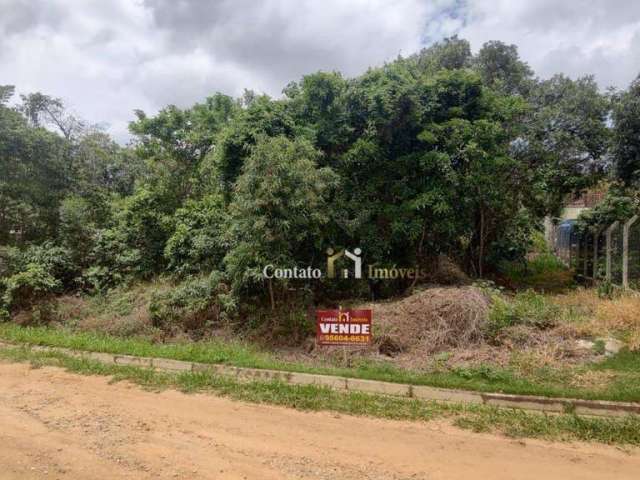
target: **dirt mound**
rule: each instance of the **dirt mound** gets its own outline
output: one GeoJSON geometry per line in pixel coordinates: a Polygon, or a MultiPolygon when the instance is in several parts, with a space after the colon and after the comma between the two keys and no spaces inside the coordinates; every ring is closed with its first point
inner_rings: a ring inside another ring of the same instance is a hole
{"type": "Polygon", "coordinates": [[[450,348],[465,347],[478,343],[482,338],[482,328],[486,321],[490,300],[476,287],[446,287],[444,288],[430,288],[416,293],[401,300],[384,303],[369,304],[365,307],[373,309],[376,344],[381,354],[393,355],[397,353],[427,354],[450,348]]]}

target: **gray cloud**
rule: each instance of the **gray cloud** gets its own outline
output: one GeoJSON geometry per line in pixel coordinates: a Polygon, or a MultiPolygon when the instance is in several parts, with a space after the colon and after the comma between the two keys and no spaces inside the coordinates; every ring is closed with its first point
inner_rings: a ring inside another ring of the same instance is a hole
{"type": "Polygon", "coordinates": [[[640,71],[640,3],[623,0],[543,0],[520,2],[505,0],[472,0],[466,4],[467,22],[457,33],[469,39],[477,50],[485,40],[497,39],[518,45],[522,58],[530,63],[538,75],[546,77],[558,72],[563,72],[574,77],[593,73],[601,86],[625,87],[640,71]]]}
{"type": "Polygon", "coordinates": [[[56,28],[62,20],[65,12],[57,5],[41,0],[0,0],[0,11],[2,14],[0,17],[0,33],[3,37],[28,32],[34,29],[41,24],[45,24],[52,28],[56,28]]]}
{"type": "Polygon", "coordinates": [[[476,50],[486,41],[496,39],[519,45],[522,57],[543,77],[562,70],[573,76],[594,73],[601,85],[625,86],[640,70],[640,4],[625,1],[545,0],[516,2],[505,0],[377,0],[267,0],[260,2],[245,0],[147,0],[136,2],[128,0],[0,0],[0,83],[14,83],[20,92],[39,90],[66,99],[80,115],[93,122],[107,121],[118,140],[127,139],[126,127],[134,109],[140,108],[152,113],[170,102],[184,107],[216,91],[237,95],[246,87],[277,96],[287,83],[315,70],[339,70],[350,77],[398,56],[413,53],[431,41],[456,33],[470,40],[476,50]]]}
{"type": "Polygon", "coordinates": [[[156,25],[168,34],[168,47],[180,54],[196,49],[208,53],[214,61],[237,65],[252,73],[260,88],[276,94],[287,83],[304,73],[320,69],[329,70],[339,69],[348,75],[356,75],[372,63],[379,63],[403,52],[412,51],[419,47],[421,30],[428,11],[423,2],[411,0],[389,1],[298,1],[274,0],[258,5],[250,0],[221,1],[212,3],[190,0],[175,2],[168,0],[148,0],[144,3],[151,11],[156,25]]]}

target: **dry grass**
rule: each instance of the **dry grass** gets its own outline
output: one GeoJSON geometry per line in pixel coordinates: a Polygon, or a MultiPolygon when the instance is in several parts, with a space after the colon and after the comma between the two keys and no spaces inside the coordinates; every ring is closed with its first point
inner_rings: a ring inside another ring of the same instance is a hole
{"type": "Polygon", "coordinates": [[[565,343],[555,338],[556,342],[550,340],[555,337],[548,335],[548,342],[524,347],[520,349],[512,349],[512,354],[510,364],[523,374],[528,375],[541,368],[554,368],[558,366],[560,362],[564,363],[572,356],[567,349],[565,343]]]}
{"type": "Polygon", "coordinates": [[[83,296],[69,295],[56,298],[54,322],[85,332],[101,332],[116,336],[125,337],[143,335],[154,337],[156,333],[151,322],[148,307],[150,297],[154,291],[166,289],[169,285],[165,282],[150,282],[112,290],[106,294],[93,296],[83,296]]]}
{"type": "Polygon", "coordinates": [[[376,324],[376,338],[381,351],[402,352],[424,355],[450,348],[468,347],[479,343],[482,338],[482,330],[486,322],[489,305],[489,300],[483,292],[474,287],[451,287],[449,288],[432,288],[424,290],[398,301],[384,303],[370,304],[362,307],[372,309],[376,324]]]}
{"type": "Polygon", "coordinates": [[[587,388],[600,391],[604,390],[611,385],[612,382],[616,380],[617,376],[616,372],[605,370],[598,371],[594,370],[588,370],[574,375],[573,375],[570,381],[570,384],[575,387],[583,388],[587,388]]]}
{"type": "Polygon", "coordinates": [[[555,297],[554,301],[562,307],[575,313],[573,322],[565,324],[569,328],[573,328],[578,336],[600,337],[605,336],[623,336],[628,343],[631,350],[640,349],[640,294],[636,292],[623,293],[612,299],[599,298],[596,289],[585,289],[581,288],[566,294],[555,297]]]}
{"type": "MultiPolygon", "coordinates": [[[[625,294],[613,299],[600,299],[595,289],[576,289],[564,294],[542,295],[544,302],[523,293],[518,296],[499,295],[507,305],[523,304],[526,308],[511,308],[518,321],[527,320],[523,323],[505,324],[493,339],[488,339],[487,330],[493,313],[489,291],[470,286],[452,287],[425,288],[402,299],[359,305],[373,310],[374,324],[374,344],[368,348],[354,347],[346,350],[316,347],[313,340],[286,348],[271,345],[278,358],[306,362],[320,366],[345,366],[370,360],[389,361],[399,367],[419,370],[446,367],[492,365],[513,369],[526,377],[543,368],[569,368],[599,360],[598,352],[578,347],[576,338],[593,338],[613,336],[625,341],[633,349],[640,349],[640,294],[625,294]],[[539,325],[539,317],[547,312],[544,325],[539,325]]],[[[93,297],[66,296],[56,299],[56,322],[79,331],[103,332],[120,337],[142,336],[152,340],[161,338],[149,319],[148,303],[153,291],[171,289],[170,282],[158,281],[115,290],[105,295],[93,297]]],[[[209,336],[237,338],[237,331],[211,331],[209,336]]],[[[175,336],[174,341],[187,340],[175,336]]]]}

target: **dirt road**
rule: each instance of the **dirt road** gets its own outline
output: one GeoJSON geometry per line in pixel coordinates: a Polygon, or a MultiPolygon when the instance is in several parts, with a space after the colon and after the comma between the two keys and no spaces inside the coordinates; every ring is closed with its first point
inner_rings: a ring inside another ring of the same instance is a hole
{"type": "Polygon", "coordinates": [[[615,448],[595,445],[557,444],[527,440],[523,442],[491,435],[479,435],[454,428],[443,422],[413,423],[341,416],[329,413],[305,413],[283,408],[241,403],[205,394],[187,395],[174,391],[152,393],[126,383],[109,384],[109,378],[79,376],[54,368],[32,369],[29,365],[0,363],[0,480],[49,479],[257,479],[315,479],[339,480],[362,479],[564,479],[637,479],[640,471],[640,452],[626,453],[615,448]]]}

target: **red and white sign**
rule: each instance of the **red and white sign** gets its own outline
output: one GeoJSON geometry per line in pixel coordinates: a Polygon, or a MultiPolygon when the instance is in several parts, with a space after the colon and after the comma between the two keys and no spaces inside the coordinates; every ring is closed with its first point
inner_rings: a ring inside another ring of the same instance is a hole
{"type": "Polygon", "coordinates": [[[317,310],[316,315],[316,336],[318,345],[367,345],[371,343],[372,337],[371,329],[372,323],[372,310],[317,310]]]}

